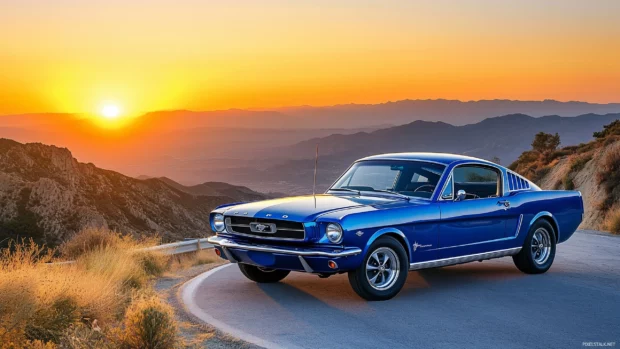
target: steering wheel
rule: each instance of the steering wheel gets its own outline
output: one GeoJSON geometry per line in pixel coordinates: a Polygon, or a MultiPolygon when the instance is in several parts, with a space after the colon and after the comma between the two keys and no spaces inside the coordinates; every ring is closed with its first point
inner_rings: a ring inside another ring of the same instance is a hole
{"type": "Polygon", "coordinates": [[[428,192],[432,193],[434,191],[435,187],[435,185],[429,184],[425,184],[427,185],[423,185],[415,189],[414,192],[416,192],[420,191],[420,189],[425,187],[429,187],[432,189],[429,191],[425,191],[423,192],[428,192]]]}

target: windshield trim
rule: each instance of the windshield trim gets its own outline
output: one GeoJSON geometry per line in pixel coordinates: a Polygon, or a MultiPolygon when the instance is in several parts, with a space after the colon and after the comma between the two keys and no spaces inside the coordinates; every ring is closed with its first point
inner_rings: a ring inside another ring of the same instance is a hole
{"type": "MultiPolygon", "coordinates": [[[[440,165],[444,167],[442,172],[439,178],[438,185],[444,177],[449,166],[444,163],[430,160],[408,159],[393,159],[379,159],[361,160],[357,160],[352,163],[328,188],[325,193],[327,194],[332,187],[356,164],[362,162],[373,162],[390,161],[413,162],[418,162],[435,164],[440,165]]],[[[429,198],[426,198],[414,196],[410,196],[405,194],[400,194],[416,200],[421,200],[432,201],[438,189],[437,185],[429,198]]],[[[359,191],[361,192],[376,193],[376,191],[359,191]]]]}

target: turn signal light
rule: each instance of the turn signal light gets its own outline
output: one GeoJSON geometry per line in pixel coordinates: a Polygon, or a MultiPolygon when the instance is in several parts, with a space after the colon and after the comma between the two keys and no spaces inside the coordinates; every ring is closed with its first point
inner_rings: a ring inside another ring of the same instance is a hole
{"type": "Polygon", "coordinates": [[[332,269],[337,269],[338,267],[337,263],[331,260],[329,261],[328,262],[328,267],[332,269]]]}
{"type": "Polygon", "coordinates": [[[221,257],[221,253],[219,249],[216,248],[215,250],[215,254],[219,257],[221,257]]]}

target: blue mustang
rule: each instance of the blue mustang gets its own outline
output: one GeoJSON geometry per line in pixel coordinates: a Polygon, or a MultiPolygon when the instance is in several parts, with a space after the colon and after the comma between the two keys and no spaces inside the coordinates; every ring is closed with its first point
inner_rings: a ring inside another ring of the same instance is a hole
{"type": "Polygon", "coordinates": [[[232,204],[218,207],[210,215],[212,229],[217,233],[208,241],[215,245],[217,254],[233,263],[237,263],[242,273],[251,280],[262,283],[280,281],[292,271],[314,273],[324,277],[347,272],[351,286],[362,297],[368,300],[385,300],[394,297],[406,282],[408,271],[511,256],[517,268],[526,273],[536,274],[546,272],[553,262],[557,244],[568,240],[582,221],[584,211],[581,195],[578,191],[543,191],[530,181],[499,165],[483,160],[459,155],[428,153],[399,153],[373,156],[356,161],[323,195],[294,197],[249,203],[232,204]]]}

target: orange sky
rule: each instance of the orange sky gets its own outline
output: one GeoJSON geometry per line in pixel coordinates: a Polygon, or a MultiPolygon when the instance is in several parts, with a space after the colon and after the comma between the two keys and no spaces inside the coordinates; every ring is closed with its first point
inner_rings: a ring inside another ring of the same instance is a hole
{"type": "Polygon", "coordinates": [[[199,110],[349,103],[373,103],[410,98],[489,99],[494,98],[580,100],[595,102],[620,102],[620,1],[533,1],[363,1],[304,1],[100,0],[0,0],[0,114],[35,112],[97,112],[107,103],[118,104],[126,115],[164,109],[186,109],[199,110]]]}

